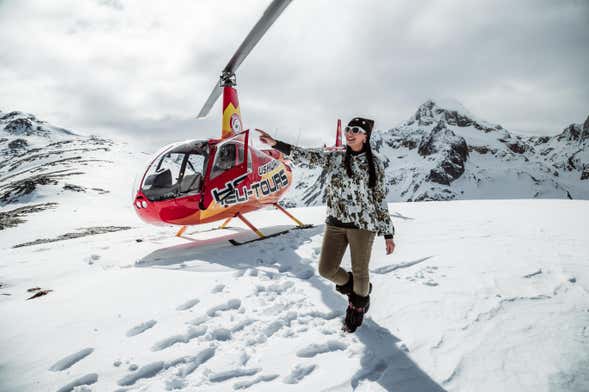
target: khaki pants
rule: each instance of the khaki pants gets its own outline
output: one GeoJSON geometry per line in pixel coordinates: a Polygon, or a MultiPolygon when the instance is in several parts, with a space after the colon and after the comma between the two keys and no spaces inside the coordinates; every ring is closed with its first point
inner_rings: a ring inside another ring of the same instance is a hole
{"type": "Polygon", "coordinates": [[[319,263],[319,271],[320,275],[330,280],[338,285],[344,285],[348,280],[348,275],[346,271],[340,267],[341,262],[346,249],[349,243],[350,247],[352,270],[354,280],[353,285],[353,290],[357,295],[366,296],[369,292],[369,271],[368,267],[370,259],[373,242],[375,237],[375,233],[367,230],[357,229],[342,228],[334,226],[326,225],[324,235],[319,263]]]}

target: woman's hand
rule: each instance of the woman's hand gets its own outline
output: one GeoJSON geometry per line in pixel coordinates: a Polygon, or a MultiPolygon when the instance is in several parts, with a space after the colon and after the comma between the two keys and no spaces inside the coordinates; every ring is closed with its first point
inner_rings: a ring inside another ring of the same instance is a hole
{"type": "Polygon", "coordinates": [[[394,253],[393,252],[395,248],[395,244],[392,238],[390,239],[385,239],[386,250],[386,254],[389,255],[389,254],[394,253]]]}
{"type": "Polygon", "coordinates": [[[260,137],[259,138],[262,143],[267,144],[272,147],[277,143],[275,139],[272,138],[269,134],[262,130],[256,128],[257,129],[254,129],[260,133],[260,137]]]}

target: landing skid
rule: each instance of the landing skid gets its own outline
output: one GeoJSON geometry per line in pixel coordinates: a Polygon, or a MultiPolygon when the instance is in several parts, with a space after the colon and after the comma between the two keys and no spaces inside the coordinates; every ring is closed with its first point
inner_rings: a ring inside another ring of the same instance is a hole
{"type": "MultiPolygon", "coordinates": [[[[227,225],[234,218],[238,218],[258,236],[258,238],[241,242],[233,239],[229,239],[229,242],[235,246],[238,246],[265,239],[275,237],[296,229],[305,229],[313,227],[313,225],[303,223],[291,214],[284,208],[275,202],[273,206],[283,213],[297,224],[297,226],[293,228],[274,233],[269,235],[265,235],[239,212],[238,212],[233,216],[229,217],[218,227],[207,230],[209,231],[232,228],[227,225]]],[[[175,236],[183,238],[192,241],[197,241],[183,235],[187,229],[187,226],[182,226],[175,236]]]]}
{"type": "Polygon", "coordinates": [[[229,239],[230,243],[235,246],[239,246],[247,244],[254,242],[261,241],[270,238],[276,237],[287,233],[293,230],[297,230],[306,229],[314,227],[312,224],[306,224],[308,225],[299,226],[289,229],[274,233],[269,235],[265,235],[264,237],[260,237],[250,240],[241,242],[233,239],[229,239]]]}

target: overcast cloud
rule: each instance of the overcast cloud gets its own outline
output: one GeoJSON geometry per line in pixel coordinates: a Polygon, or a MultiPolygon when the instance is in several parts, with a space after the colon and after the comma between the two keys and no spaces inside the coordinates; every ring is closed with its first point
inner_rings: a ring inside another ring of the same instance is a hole
{"type": "MultiPolygon", "coordinates": [[[[428,98],[454,98],[479,117],[524,134],[553,135],[572,122],[583,122],[589,113],[589,0],[412,1],[406,0],[294,0],[237,72],[239,94],[245,126],[263,128],[283,139],[305,145],[332,143],[337,117],[347,120],[356,114],[374,118],[379,129],[392,128],[405,120],[428,98]]],[[[0,110],[28,111],[56,125],[84,132],[113,133],[138,137],[153,144],[220,135],[220,105],[215,106],[207,120],[194,120],[226,63],[261,14],[270,0],[183,1],[109,0],[84,1],[0,0],[0,110]]]]}

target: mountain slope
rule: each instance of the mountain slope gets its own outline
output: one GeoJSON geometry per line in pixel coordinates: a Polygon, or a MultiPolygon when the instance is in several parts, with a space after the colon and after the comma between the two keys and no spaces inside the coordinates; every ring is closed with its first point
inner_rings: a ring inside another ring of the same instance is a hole
{"type": "Polygon", "coordinates": [[[93,232],[113,229],[117,220],[111,213],[113,204],[121,207],[123,213],[134,220],[134,211],[130,209],[132,181],[150,154],[139,152],[138,147],[129,145],[121,141],[116,142],[96,136],[85,136],[47,123],[30,114],[20,112],[0,113],[0,204],[0,230],[4,245],[16,245],[20,243],[47,239],[53,231],[51,222],[38,216],[44,211],[59,219],[64,219],[64,228],[69,235],[74,236],[89,230],[93,232]],[[28,221],[27,226],[19,226],[28,221]]]}

